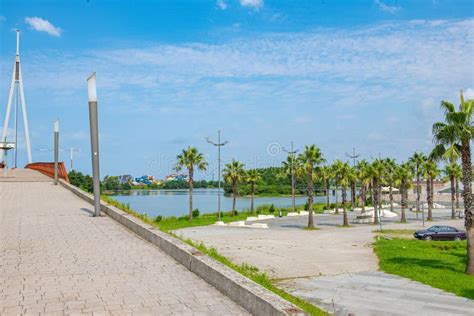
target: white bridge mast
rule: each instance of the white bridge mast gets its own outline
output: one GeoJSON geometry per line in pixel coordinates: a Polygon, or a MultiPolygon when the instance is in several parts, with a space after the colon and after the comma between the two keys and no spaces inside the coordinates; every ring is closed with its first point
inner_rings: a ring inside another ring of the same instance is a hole
{"type": "MultiPolygon", "coordinates": [[[[18,138],[18,92],[20,97],[23,117],[23,122],[28,158],[28,163],[32,163],[32,158],[29,131],[24,90],[19,51],[20,30],[16,30],[16,53],[15,62],[13,68],[13,73],[9,92],[6,115],[3,127],[3,132],[1,141],[6,141],[8,130],[12,102],[15,89],[16,88],[15,117],[15,158],[14,167],[17,167],[17,156],[18,146],[17,142],[18,138]]],[[[0,161],[3,160],[3,151],[0,152],[0,161]]]]}

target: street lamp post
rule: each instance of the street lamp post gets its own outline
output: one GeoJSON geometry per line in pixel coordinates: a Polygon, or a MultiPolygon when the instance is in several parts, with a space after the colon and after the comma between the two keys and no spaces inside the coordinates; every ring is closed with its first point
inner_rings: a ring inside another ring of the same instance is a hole
{"type": "Polygon", "coordinates": [[[88,95],[90,126],[91,144],[91,148],[93,179],[94,208],[94,217],[100,217],[100,182],[99,159],[99,153],[98,130],[98,118],[97,101],[96,80],[96,76],[95,72],[87,79],[88,87],[88,95]]]}
{"type": "Polygon", "coordinates": [[[220,171],[221,165],[221,147],[227,144],[229,142],[227,141],[221,142],[220,134],[220,130],[218,130],[218,139],[217,143],[212,142],[209,138],[206,138],[206,141],[211,144],[217,147],[218,149],[218,221],[221,221],[221,169],[220,171]]]}
{"type": "Polygon", "coordinates": [[[57,118],[54,122],[54,184],[57,185],[58,183],[58,166],[59,146],[59,122],[57,118]]]}
{"type": "Polygon", "coordinates": [[[295,155],[298,151],[299,150],[294,150],[293,145],[293,141],[291,141],[291,150],[289,151],[284,148],[281,148],[290,155],[291,159],[291,164],[290,168],[291,176],[292,198],[292,211],[295,212],[296,212],[295,192],[295,172],[294,168],[295,160],[295,155]]]}

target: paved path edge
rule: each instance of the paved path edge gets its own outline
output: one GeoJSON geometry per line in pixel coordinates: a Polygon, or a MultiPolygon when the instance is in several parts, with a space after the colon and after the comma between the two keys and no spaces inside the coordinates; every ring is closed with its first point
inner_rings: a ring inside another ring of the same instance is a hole
{"type": "MultiPolygon", "coordinates": [[[[101,201],[101,211],[139,236],[158,247],[171,257],[210,284],[239,305],[254,315],[305,315],[305,313],[298,307],[266,289],[249,279],[219,262],[202,253],[195,248],[168,234],[161,232],[154,227],[145,223],[139,219],[105,202],[101,201]]],[[[61,185],[82,199],[93,205],[93,195],[82,190],[60,179],[61,185]]]]}

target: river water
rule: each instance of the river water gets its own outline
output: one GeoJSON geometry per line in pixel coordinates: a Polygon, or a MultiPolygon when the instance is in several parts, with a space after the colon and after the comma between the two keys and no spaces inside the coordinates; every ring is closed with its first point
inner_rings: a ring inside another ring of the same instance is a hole
{"type": "MultiPolygon", "coordinates": [[[[188,190],[133,190],[126,194],[119,194],[112,197],[124,204],[129,204],[132,209],[140,213],[145,213],[152,217],[159,215],[166,216],[181,216],[188,213],[189,205],[189,194],[188,190]]],[[[193,192],[193,208],[198,208],[201,213],[210,213],[217,212],[218,189],[195,189],[193,192]]],[[[255,206],[273,204],[277,207],[292,207],[291,197],[255,197],[255,206]]],[[[236,201],[236,210],[242,210],[249,209],[251,200],[250,197],[238,197],[236,201]]],[[[221,209],[223,212],[232,210],[232,198],[221,194],[221,209]]],[[[296,204],[299,205],[306,203],[306,197],[296,197],[296,204]]],[[[324,203],[327,199],[323,196],[318,196],[314,198],[316,203],[320,202],[324,203]]],[[[334,203],[335,197],[331,195],[329,200],[334,203]]]]}

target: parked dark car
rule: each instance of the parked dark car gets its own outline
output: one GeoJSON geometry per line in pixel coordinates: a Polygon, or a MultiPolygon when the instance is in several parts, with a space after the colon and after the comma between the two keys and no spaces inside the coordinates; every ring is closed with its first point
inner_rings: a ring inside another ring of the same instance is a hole
{"type": "Polygon", "coordinates": [[[439,226],[433,226],[425,230],[416,231],[414,234],[414,237],[419,239],[426,240],[466,240],[466,232],[455,228],[450,226],[443,226],[437,225],[439,226]]]}

